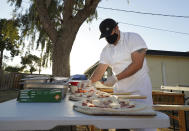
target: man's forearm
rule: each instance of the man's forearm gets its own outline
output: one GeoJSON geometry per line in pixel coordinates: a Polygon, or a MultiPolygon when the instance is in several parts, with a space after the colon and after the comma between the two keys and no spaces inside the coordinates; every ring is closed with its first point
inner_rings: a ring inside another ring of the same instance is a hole
{"type": "Polygon", "coordinates": [[[143,67],[134,63],[131,63],[126,69],[117,75],[116,76],[118,80],[120,80],[128,77],[134,74],[143,67]]]}
{"type": "Polygon", "coordinates": [[[104,73],[108,67],[108,65],[103,64],[99,64],[92,75],[90,79],[92,83],[100,80],[102,77],[104,73]]]}
{"type": "Polygon", "coordinates": [[[98,73],[98,71],[94,71],[94,72],[91,77],[90,79],[92,83],[93,83],[100,80],[102,78],[103,74],[102,73],[98,73]]]}
{"type": "Polygon", "coordinates": [[[132,62],[128,67],[116,76],[118,80],[119,80],[123,79],[132,75],[142,68],[145,55],[146,51],[146,48],[142,48],[136,51],[131,54],[132,62]]]}

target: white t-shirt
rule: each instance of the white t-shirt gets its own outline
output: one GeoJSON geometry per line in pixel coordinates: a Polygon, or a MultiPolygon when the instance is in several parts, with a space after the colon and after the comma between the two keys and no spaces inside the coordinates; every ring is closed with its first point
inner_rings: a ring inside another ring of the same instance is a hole
{"type": "MultiPolygon", "coordinates": [[[[108,64],[112,69],[113,73],[116,75],[120,73],[125,69],[132,63],[131,54],[136,51],[142,48],[147,48],[147,47],[143,39],[138,34],[129,32],[120,32],[120,39],[116,45],[111,44],[107,44],[102,51],[100,58],[100,63],[104,64],[108,64]]],[[[151,83],[148,73],[148,69],[146,61],[146,59],[144,59],[143,66],[141,69],[131,76],[123,79],[119,81],[115,84],[114,92],[131,92],[135,91],[136,93],[137,94],[144,95],[148,97],[149,95],[150,103],[152,102],[151,94],[152,90],[151,83]]]]}

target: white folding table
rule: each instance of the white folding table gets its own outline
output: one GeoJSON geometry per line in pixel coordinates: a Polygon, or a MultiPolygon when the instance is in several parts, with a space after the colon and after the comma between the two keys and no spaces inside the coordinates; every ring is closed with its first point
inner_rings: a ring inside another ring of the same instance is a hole
{"type": "Polygon", "coordinates": [[[46,130],[51,129],[57,126],[64,125],[93,125],[98,128],[103,129],[110,129],[114,128],[119,129],[142,128],[166,128],[170,126],[170,123],[169,118],[166,114],[159,112],[158,111],[156,116],[96,116],[88,115],[77,112],[73,110],[73,106],[74,102],[69,100],[67,97],[59,103],[20,103],[16,101],[16,99],[12,100],[2,103],[0,103],[0,130],[4,131],[9,130],[7,131],[14,130],[46,130]]]}

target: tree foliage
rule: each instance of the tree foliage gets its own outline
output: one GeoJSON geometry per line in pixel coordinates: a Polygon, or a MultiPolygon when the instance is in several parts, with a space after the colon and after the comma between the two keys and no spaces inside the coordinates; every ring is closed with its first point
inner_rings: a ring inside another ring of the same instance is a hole
{"type": "Polygon", "coordinates": [[[35,55],[29,54],[25,55],[27,56],[21,57],[21,64],[24,65],[20,68],[23,70],[25,70],[25,72],[30,72],[31,74],[36,71],[39,70],[40,70],[41,66],[41,62],[40,58],[35,55]]]}
{"type": "Polygon", "coordinates": [[[11,57],[17,56],[19,53],[19,49],[20,43],[19,38],[20,38],[19,34],[18,29],[19,26],[18,21],[14,20],[10,20],[2,19],[0,21],[0,69],[2,68],[3,58],[4,54],[3,54],[5,50],[8,51],[10,51],[11,57]]]}
{"type": "Polygon", "coordinates": [[[21,68],[16,66],[15,67],[13,66],[7,66],[5,69],[5,71],[12,72],[20,72],[21,70],[21,68]]]}
{"type": "Polygon", "coordinates": [[[37,40],[37,48],[40,47],[43,52],[43,65],[47,64],[48,60],[52,61],[53,74],[59,76],[70,76],[70,67],[69,63],[70,53],[77,33],[80,27],[84,21],[88,22],[97,17],[96,7],[101,0],[31,0],[26,3],[30,5],[25,12],[18,10],[22,7],[23,1],[21,0],[8,0],[11,4],[15,6],[15,12],[17,12],[16,17],[20,20],[21,24],[22,37],[31,36],[32,38],[30,44],[32,47],[36,38],[37,40]]]}

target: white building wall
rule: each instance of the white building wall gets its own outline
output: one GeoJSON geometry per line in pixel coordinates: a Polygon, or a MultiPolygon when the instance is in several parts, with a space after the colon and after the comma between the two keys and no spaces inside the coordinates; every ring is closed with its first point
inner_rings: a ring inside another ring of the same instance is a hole
{"type": "MultiPolygon", "coordinates": [[[[160,86],[162,85],[175,86],[181,85],[185,85],[189,86],[189,57],[185,57],[167,56],[156,56],[148,55],[147,58],[147,63],[148,63],[150,78],[151,76],[152,86],[153,90],[160,90],[160,86]]],[[[186,92],[186,95],[189,96],[189,92],[186,92]]]]}

